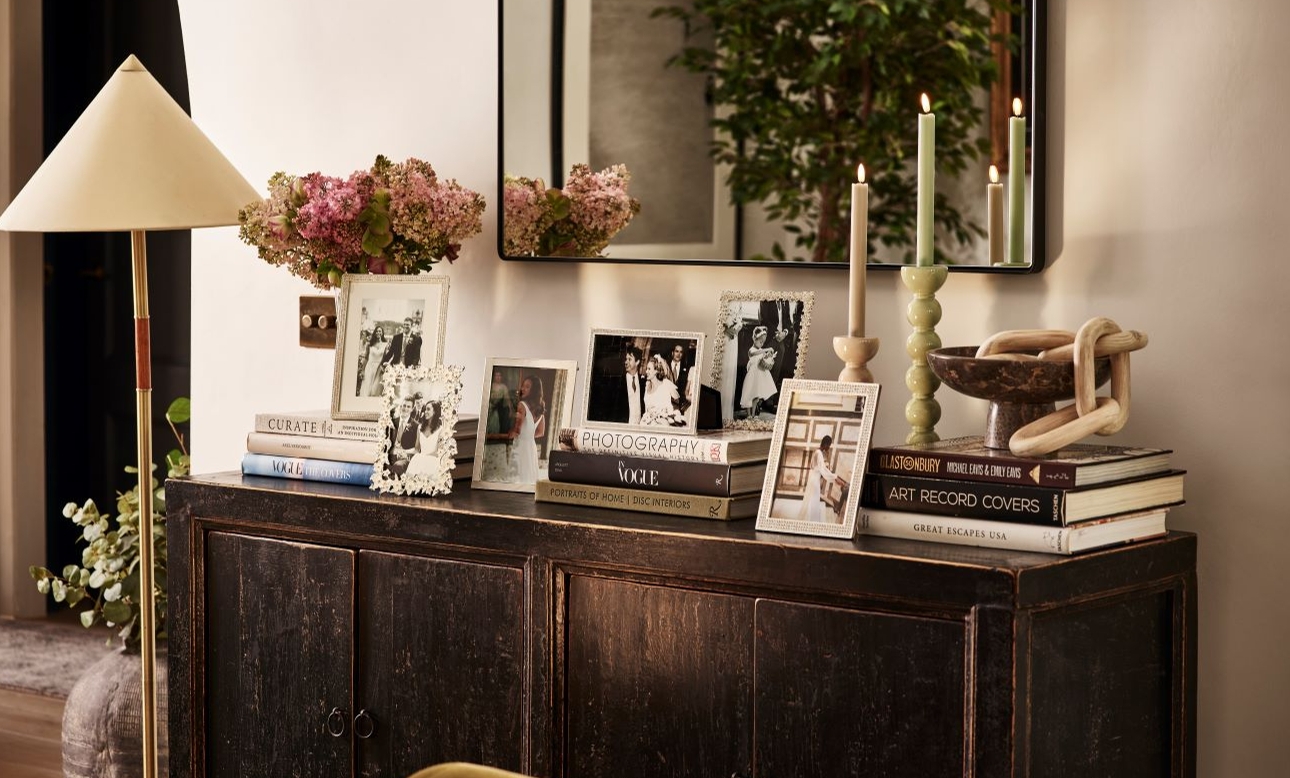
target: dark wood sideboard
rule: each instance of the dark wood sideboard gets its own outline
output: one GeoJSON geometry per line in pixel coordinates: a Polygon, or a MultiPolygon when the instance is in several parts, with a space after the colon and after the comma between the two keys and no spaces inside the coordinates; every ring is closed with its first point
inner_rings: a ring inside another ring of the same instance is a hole
{"type": "Polygon", "coordinates": [[[1085,778],[1195,775],[1196,538],[1188,533],[1070,558],[874,538],[846,541],[756,532],[751,521],[726,523],[535,503],[529,495],[468,490],[436,499],[378,496],[362,488],[225,474],[186,478],[168,483],[170,766],[172,776],[403,776],[436,761],[471,760],[544,777],[663,776],[789,778],[857,776],[1085,778]]]}

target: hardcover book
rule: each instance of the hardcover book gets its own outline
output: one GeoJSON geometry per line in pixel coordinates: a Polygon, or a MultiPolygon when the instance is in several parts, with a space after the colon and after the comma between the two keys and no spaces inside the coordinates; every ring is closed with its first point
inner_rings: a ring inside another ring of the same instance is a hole
{"type": "Polygon", "coordinates": [[[572,451],[551,451],[548,464],[548,479],[553,482],[611,486],[648,491],[669,492],[723,497],[760,491],[765,478],[765,461],[736,465],[678,461],[572,451]]]}
{"type": "Polygon", "coordinates": [[[862,509],[857,524],[857,534],[908,539],[1020,551],[1069,555],[1090,550],[1160,536],[1166,532],[1165,520],[1167,509],[1162,508],[1085,521],[1069,527],[1062,527],[927,515],[898,511],[862,509]]]}
{"type": "Polygon", "coordinates": [[[861,501],[863,507],[917,512],[936,515],[1061,526],[1100,517],[1178,504],[1183,500],[1183,471],[1171,471],[1168,473],[1112,483],[1066,489],[880,474],[870,474],[865,477],[861,501]]]}
{"type": "Polygon", "coordinates": [[[254,453],[360,463],[371,465],[379,457],[382,445],[381,440],[360,440],[346,438],[252,432],[247,435],[247,452],[254,453]]]}
{"type": "Polygon", "coordinates": [[[563,450],[690,462],[703,462],[730,465],[767,460],[773,435],[770,431],[754,430],[725,430],[689,435],[632,431],[626,432],[580,427],[561,429],[558,437],[559,448],[563,450]]]}
{"type": "MultiPolygon", "coordinates": [[[[372,464],[264,454],[249,452],[243,456],[241,468],[243,475],[249,475],[370,486],[374,468],[372,464]]],[[[470,479],[474,461],[457,459],[451,472],[452,480],[470,479]]]]}
{"type": "Polygon", "coordinates": [[[547,480],[538,480],[536,488],[535,501],[664,514],[675,516],[722,520],[749,518],[756,515],[760,494],[732,497],[716,497],[665,492],[653,492],[604,486],[558,483],[547,480]]]}
{"type": "MultiPolygon", "coordinates": [[[[330,418],[330,412],[325,410],[273,413],[259,413],[255,415],[254,432],[368,441],[380,441],[385,437],[386,420],[338,420],[330,418]]],[[[473,435],[477,427],[478,418],[477,414],[460,414],[454,430],[454,437],[473,435]]]]}
{"type": "Polygon", "coordinates": [[[1082,486],[1115,481],[1169,471],[1171,450],[1090,444],[1074,444],[1047,455],[1036,457],[1016,457],[1006,450],[986,448],[983,436],[967,436],[929,443],[873,447],[868,464],[870,472],[990,482],[1024,484],[1053,487],[1082,486]]]}

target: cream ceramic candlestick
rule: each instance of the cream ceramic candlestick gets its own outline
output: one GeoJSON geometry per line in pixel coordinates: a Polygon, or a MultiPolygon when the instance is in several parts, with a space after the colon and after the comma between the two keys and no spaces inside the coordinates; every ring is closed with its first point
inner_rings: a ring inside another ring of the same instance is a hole
{"type": "Polygon", "coordinates": [[[837,336],[832,340],[835,353],[845,365],[844,369],[840,372],[838,380],[844,382],[873,383],[874,378],[867,366],[868,361],[875,356],[879,348],[879,339],[875,338],[848,336],[837,336]]]}
{"type": "Polygon", "coordinates": [[[934,428],[940,418],[941,409],[934,395],[941,383],[927,363],[927,352],[942,345],[934,327],[941,320],[942,310],[934,295],[947,280],[948,268],[944,265],[934,265],[929,267],[907,266],[901,268],[902,281],[914,296],[907,309],[907,319],[914,329],[906,342],[906,350],[912,362],[906,373],[905,382],[912,395],[905,408],[907,421],[911,428],[905,443],[926,443],[940,440],[934,428]]]}

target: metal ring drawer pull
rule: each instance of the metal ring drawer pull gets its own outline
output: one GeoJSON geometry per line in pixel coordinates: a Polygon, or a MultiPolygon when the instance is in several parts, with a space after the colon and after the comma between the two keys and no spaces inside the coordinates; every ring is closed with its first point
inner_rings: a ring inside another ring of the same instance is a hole
{"type": "Polygon", "coordinates": [[[344,711],[338,707],[334,707],[329,714],[326,721],[326,729],[329,735],[338,738],[345,734],[346,722],[346,716],[344,711]]]}
{"type": "Polygon", "coordinates": [[[376,728],[375,718],[371,716],[366,709],[362,709],[356,716],[353,721],[354,733],[359,739],[367,739],[373,736],[376,728]]]}

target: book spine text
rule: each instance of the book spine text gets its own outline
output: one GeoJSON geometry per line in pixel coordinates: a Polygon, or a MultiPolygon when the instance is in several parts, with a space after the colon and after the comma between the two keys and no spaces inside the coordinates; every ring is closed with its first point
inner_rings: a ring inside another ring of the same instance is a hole
{"type": "Polygon", "coordinates": [[[1068,487],[1075,484],[1076,467],[1068,463],[1021,463],[1002,460],[983,460],[964,455],[936,452],[903,452],[875,449],[871,454],[869,465],[870,471],[876,473],[919,476],[1022,485],[1036,485],[1048,487],[1068,487]]]}
{"type": "Polygon", "coordinates": [[[339,420],[304,414],[280,414],[262,413],[255,416],[255,432],[373,441],[380,441],[384,433],[384,423],[372,421],[339,420]]]}
{"type": "Polygon", "coordinates": [[[861,508],[857,523],[857,534],[947,543],[1041,553],[1070,554],[1071,528],[969,519],[961,519],[865,509],[861,508]]]}
{"type": "Polygon", "coordinates": [[[1064,524],[1064,500],[1062,491],[1040,487],[909,477],[871,473],[865,477],[861,503],[864,507],[916,512],[937,515],[1060,526],[1064,524]]]}
{"type": "Polygon", "coordinates": [[[572,451],[664,459],[677,461],[728,464],[728,441],[712,441],[699,436],[674,435],[581,428],[562,429],[559,437],[561,448],[572,451]]]}
{"type": "Polygon", "coordinates": [[[246,453],[242,461],[242,472],[247,475],[255,475],[367,486],[371,484],[374,469],[374,465],[262,454],[246,453]]]}
{"type": "Polygon", "coordinates": [[[380,456],[381,442],[373,441],[253,432],[247,435],[247,452],[285,456],[373,464],[380,456]]]}
{"type": "Polygon", "coordinates": [[[554,482],[610,486],[648,491],[673,492],[721,497],[730,496],[731,467],[727,465],[654,459],[583,452],[556,451],[551,452],[549,460],[549,479],[554,482]]]}
{"type": "Polygon", "coordinates": [[[541,479],[537,484],[535,497],[537,501],[665,514],[679,516],[720,520],[744,517],[732,514],[732,498],[666,493],[654,493],[608,487],[558,483],[541,479]]]}

